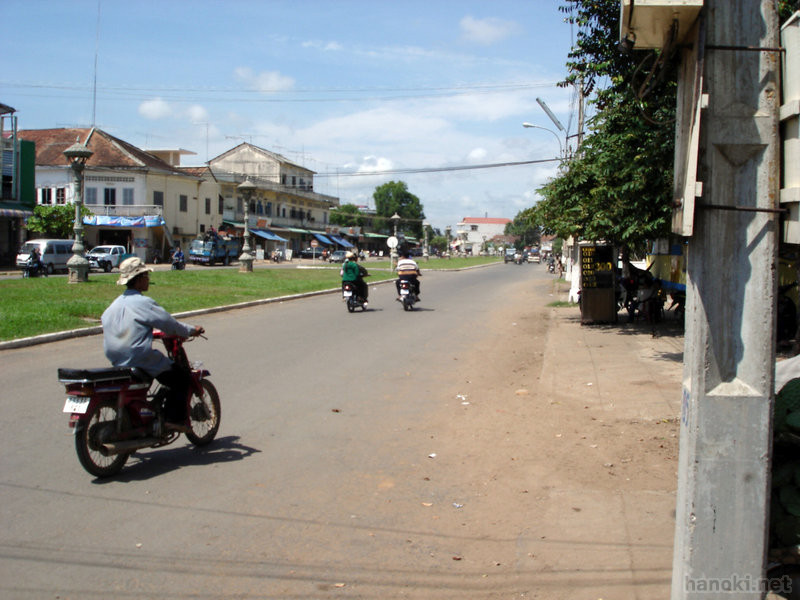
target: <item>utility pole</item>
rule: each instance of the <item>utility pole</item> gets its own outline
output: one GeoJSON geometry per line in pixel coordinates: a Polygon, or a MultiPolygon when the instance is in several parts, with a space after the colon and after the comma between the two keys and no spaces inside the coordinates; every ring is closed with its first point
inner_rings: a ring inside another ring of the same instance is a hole
{"type": "Polygon", "coordinates": [[[762,598],[768,524],[772,413],[775,354],[774,336],[779,192],[779,27],[774,0],[706,0],[700,16],[698,42],[703,88],[697,104],[701,111],[696,185],[690,191],[697,199],[688,253],[686,327],[675,540],[671,600],[731,598],[753,600],[762,598]]]}

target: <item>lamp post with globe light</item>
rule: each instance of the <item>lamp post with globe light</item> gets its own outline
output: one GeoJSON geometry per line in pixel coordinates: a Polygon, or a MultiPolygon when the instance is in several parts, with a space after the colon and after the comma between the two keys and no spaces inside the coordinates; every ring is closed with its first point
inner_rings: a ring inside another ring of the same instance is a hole
{"type": "MultiPolygon", "coordinates": [[[[402,219],[396,212],[390,218],[393,224],[393,234],[396,241],[397,239],[397,230],[399,221],[402,219]]],[[[391,255],[392,269],[393,271],[397,262],[398,255],[396,243],[391,249],[391,255]]]]}
{"type": "Polygon", "coordinates": [[[451,258],[451,247],[450,242],[451,230],[451,226],[447,225],[445,228],[446,240],[447,240],[446,251],[447,258],[451,258]]]}
{"type": "Polygon", "coordinates": [[[254,258],[251,253],[249,225],[249,205],[253,192],[258,188],[247,178],[243,183],[237,186],[237,190],[242,194],[244,201],[244,230],[243,234],[244,238],[243,243],[242,252],[239,257],[240,267],[239,272],[253,272],[253,262],[254,258]]]}
{"type": "Polygon", "coordinates": [[[89,262],[84,255],[82,215],[83,197],[83,173],[86,163],[93,153],[85,144],[81,144],[77,141],[63,152],[68,162],[73,174],[75,192],[73,200],[75,207],[74,236],[74,243],[72,248],[73,256],[66,262],[69,274],[68,283],[79,283],[88,281],[89,267],[89,262]]]}

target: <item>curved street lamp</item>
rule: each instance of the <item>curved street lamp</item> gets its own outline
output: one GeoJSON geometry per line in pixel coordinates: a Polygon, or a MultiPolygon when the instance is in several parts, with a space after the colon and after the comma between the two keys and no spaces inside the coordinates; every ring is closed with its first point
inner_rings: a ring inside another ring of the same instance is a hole
{"type": "Polygon", "coordinates": [[[75,195],[73,201],[75,208],[74,235],[74,243],[72,249],[73,255],[67,262],[67,267],[69,272],[68,283],[79,283],[88,281],[89,267],[89,262],[84,256],[83,233],[81,210],[83,203],[83,194],[82,190],[83,174],[86,162],[94,153],[85,145],[77,141],[63,152],[73,173],[75,195]]]}
{"type": "Polygon", "coordinates": [[[243,234],[244,238],[243,243],[242,252],[239,257],[240,267],[239,272],[253,272],[253,262],[254,258],[251,253],[249,225],[249,205],[253,192],[258,188],[247,178],[243,183],[237,186],[237,190],[241,193],[244,199],[244,230],[243,234]]]}
{"type": "Polygon", "coordinates": [[[525,122],[521,125],[526,128],[535,128],[544,130],[549,132],[553,134],[556,138],[558,142],[560,151],[559,155],[560,159],[564,157],[564,153],[563,146],[561,142],[560,137],[556,132],[551,129],[533,124],[525,122]]]}

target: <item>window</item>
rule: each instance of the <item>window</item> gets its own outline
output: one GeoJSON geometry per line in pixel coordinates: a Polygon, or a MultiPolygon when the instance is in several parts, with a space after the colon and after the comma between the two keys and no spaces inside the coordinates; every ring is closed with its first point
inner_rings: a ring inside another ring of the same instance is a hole
{"type": "Polygon", "coordinates": [[[44,205],[48,205],[52,204],[52,188],[40,188],[40,195],[39,202],[44,205]]]}
{"type": "Polygon", "coordinates": [[[478,225],[471,225],[471,231],[476,232],[478,231],[478,225]]]}
{"type": "Polygon", "coordinates": [[[129,206],[134,204],[134,188],[123,188],[123,205],[129,206]]]}
{"type": "Polygon", "coordinates": [[[296,187],[296,176],[292,176],[292,187],[296,187]]]}
{"type": "Polygon", "coordinates": [[[205,224],[200,224],[199,227],[200,233],[204,233],[205,231],[205,224]]]}
{"type": "Polygon", "coordinates": [[[188,196],[184,195],[180,195],[179,198],[179,208],[180,212],[187,212],[188,210],[188,196]]]}
{"type": "Polygon", "coordinates": [[[282,185],[286,185],[287,183],[287,176],[286,174],[282,174],[281,177],[281,183],[282,185]]]}
{"type": "Polygon", "coordinates": [[[95,205],[98,203],[97,198],[97,187],[87,187],[85,190],[85,203],[88,205],[95,205]]]}
{"type": "Polygon", "coordinates": [[[270,202],[269,201],[266,205],[266,216],[271,217],[272,213],[272,203],[270,202]]]}
{"type": "Polygon", "coordinates": [[[153,194],[153,203],[155,206],[159,206],[163,207],[164,205],[164,195],[163,191],[154,191],[153,194]]]}
{"type": "Polygon", "coordinates": [[[211,199],[206,197],[205,202],[205,214],[211,215],[211,199]]]}
{"type": "Polygon", "coordinates": [[[104,206],[116,206],[116,188],[104,188],[104,206]]]}
{"type": "Polygon", "coordinates": [[[62,205],[66,203],[66,188],[57,188],[56,191],[56,203],[62,205]]]}
{"type": "Polygon", "coordinates": [[[222,215],[224,211],[224,200],[221,195],[220,197],[219,195],[218,202],[218,214],[222,215]]]}

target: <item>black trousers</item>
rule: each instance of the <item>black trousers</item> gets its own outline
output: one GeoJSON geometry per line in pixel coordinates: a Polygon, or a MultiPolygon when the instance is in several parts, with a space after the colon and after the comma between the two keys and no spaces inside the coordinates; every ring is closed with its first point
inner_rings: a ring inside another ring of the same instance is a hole
{"type": "Polygon", "coordinates": [[[187,405],[186,398],[191,385],[191,372],[173,363],[171,368],[157,375],[156,380],[168,389],[168,393],[164,403],[164,412],[165,420],[172,423],[183,423],[187,417],[187,405]]]}

